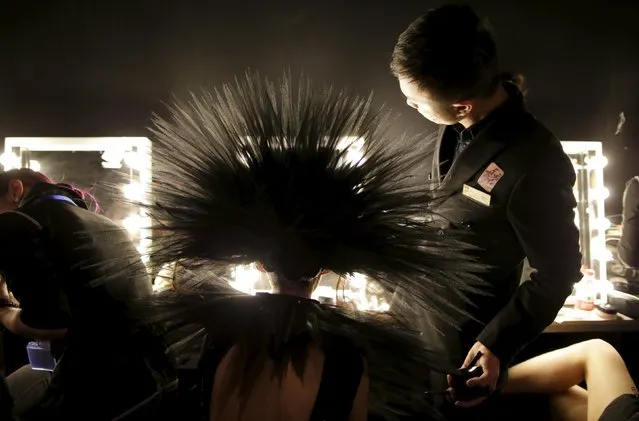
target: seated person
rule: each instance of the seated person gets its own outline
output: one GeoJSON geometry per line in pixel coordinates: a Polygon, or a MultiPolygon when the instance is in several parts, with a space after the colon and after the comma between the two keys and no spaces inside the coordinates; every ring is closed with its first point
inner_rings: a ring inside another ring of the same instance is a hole
{"type": "MultiPolygon", "coordinates": [[[[50,341],[50,348],[57,360],[53,373],[33,370],[27,365],[8,376],[7,382],[14,401],[14,414],[21,419],[73,419],[110,420],[156,392],[163,380],[161,373],[165,366],[164,348],[151,330],[129,311],[129,303],[151,294],[151,282],[139,255],[126,232],[109,219],[89,210],[81,192],[66,185],[55,184],[46,176],[28,169],[16,169],[0,173],[0,240],[4,246],[0,258],[0,322],[14,334],[41,341],[50,341]]],[[[46,350],[39,355],[46,357],[46,350]]]]}
{"type": "Polygon", "coordinates": [[[556,421],[612,421],[639,420],[639,396],[635,385],[622,358],[611,345],[601,340],[596,339],[580,343],[541,355],[519,364],[509,369],[509,378],[503,394],[551,394],[551,413],[556,421]],[[579,386],[584,382],[587,386],[587,390],[579,386]]]}
{"type": "Polygon", "coordinates": [[[633,178],[627,182],[623,197],[623,212],[622,231],[621,238],[618,245],[618,256],[621,262],[627,266],[634,269],[639,269],[639,176],[633,178]]]}
{"type": "MultiPolygon", "coordinates": [[[[413,312],[436,308],[440,292],[474,286],[482,281],[470,273],[479,268],[458,238],[443,235],[424,218],[434,197],[430,187],[411,175],[424,157],[406,142],[395,151],[377,110],[336,90],[314,89],[303,81],[297,87],[288,78],[277,84],[250,75],[219,91],[224,95],[208,93],[171,106],[170,119],[155,121],[153,202],[148,211],[157,223],[150,261],[160,266],[177,261],[189,274],[179,273],[177,289],[154,295],[150,306],[160,321],[176,327],[189,323],[207,334],[198,369],[199,376],[198,419],[213,421],[365,421],[372,414],[384,420],[396,420],[398,413],[420,414],[423,421],[437,418],[423,395],[432,370],[452,372],[447,356],[430,352],[419,334],[413,312]],[[312,298],[324,272],[330,270],[339,275],[359,273],[375,280],[379,295],[390,296],[400,283],[409,294],[411,306],[399,307],[382,318],[379,313],[360,312],[324,304],[312,298]],[[238,265],[256,264],[271,283],[272,294],[245,295],[230,288],[228,273],[238,265]],[[367,139],[362,159],[351,163],[340,144],[349,139],[367,139]]],[[[437,313],[454,325],[461,310],[451,305],[437,313]]],[[[189,342],[178,336],[170,349],[176,352],[189,342]]]]}

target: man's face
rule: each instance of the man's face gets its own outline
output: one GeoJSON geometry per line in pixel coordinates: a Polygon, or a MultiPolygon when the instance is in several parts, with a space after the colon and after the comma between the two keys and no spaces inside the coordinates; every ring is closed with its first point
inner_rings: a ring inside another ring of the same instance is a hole
{"type": "Polygon", "coordinates": [[[11,180],[8,187],[7,191],[4,195],[0,195],[0,213],[8,211],[13,211],[19,207],[19,200],[16,198],[20,198],[24,193],[24,187],[23,183],[18,180],[11,180]]]}
{"type": "Polygon", "coordinates": [[[12,197],[9,196],[9,194],[5,194],[7,195],[0,196],[0,213],[14,210],[17,208],[17,204],[15,202],[12,197]]]}
{"type": "Polygon", "coordinates": [[[415,109],[423,116],[431,122],[442,125],[449,125],[457,123],[464,118],[469,110],[469,105],[465,104],[455,104],[438,101],[428,92],[422,89],[414,82],[404,78],[399,79],[400,88],[406,99],[407,104],[411,107],[415,109]]]}

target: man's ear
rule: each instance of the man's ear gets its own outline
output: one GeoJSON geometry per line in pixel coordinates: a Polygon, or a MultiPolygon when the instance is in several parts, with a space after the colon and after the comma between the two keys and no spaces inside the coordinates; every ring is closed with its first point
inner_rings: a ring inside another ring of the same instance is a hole
{"type": "Polygon", "coordinates": [[[20,180],[15,179],[10,181],[10,188],[9,190],[12,195],[13,201],[16,203],[20,202],[24,195],[25,190],[24,185],[21,180],[20,180]]]}
{"type": "Polygon", "coordinates": [[[456,103],[452,106],[456,117],[460,119],[467,117],[471,112],[473,107],[471,102],[469,101],[463,101],[456,103]]]}

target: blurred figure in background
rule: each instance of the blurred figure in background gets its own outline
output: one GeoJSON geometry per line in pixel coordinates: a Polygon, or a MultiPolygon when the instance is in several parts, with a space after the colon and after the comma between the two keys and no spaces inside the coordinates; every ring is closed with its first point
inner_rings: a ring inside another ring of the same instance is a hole
{"type": "Polygon", "coordinates": [[[618,256],[621,262],[632,269],[639,269],[639,175],[629,180],[626,185],[623,197],[623,215],[621,237],[618,246],[618,256]]]}
{"type": "Polygon", "coordinates": [[[89,210],[83,193],[67,185],[57,184],[44,175],[29,169],[16,169],[0,173],[0,240],[3,246],[0,256],[0,321],[10,332],[38,341],[30,345],[30,360],[33,367],[25,366],[9,376],[7,382],[14,401],[14,414],[22,420],[41,419],[76,419],[109,420],[153,394],[160,388],[162,381],[163,348],[150,329],[129,313],[129,303],[151,294],[151,282],[139,255],[126,232],[109,219],[89,210]]]}

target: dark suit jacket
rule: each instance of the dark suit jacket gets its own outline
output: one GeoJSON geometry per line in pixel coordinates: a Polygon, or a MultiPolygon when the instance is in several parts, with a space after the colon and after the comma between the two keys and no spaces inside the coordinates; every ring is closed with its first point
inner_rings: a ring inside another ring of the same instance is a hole
{"type": "Polygon", "coordinates": [[[626,265],[634,269],[639,269],[639,177],[634,177],[627,182],[623,197],[623,211],[622,234],[618,247],[618,251],[619,259],[626,265]]]}
{"type": "Polygon", "coordinates": [[[431,179],[436,181],[443,198],[433,207],[440,218],[433,222],[441,225],[444,235],[451,230],[467,233],[466,240],[477,247],[477,259],[491,268],[480,276],[487,282],[482,292],[446,297],[451,301],[467,309],[472,317],[460,317],[461,331],[454,329],[434,315],[428,315],[426,322],[432,326],[423,326],[424,337],[434,346],[439,345],[460,364],[475,341],[480,341],[499,357],[503,364],[508,364],[519,350],[541,333],[553,321],[573,286],[581,277],[581,255],[579,249],[579,234],[575,222],[576,201],[572,191],[576,180],[573,166],[556,137],[525,110],[521,94],[511,86],[509,101],[497,111],[490,121],[457,158],[446,175],[440,174],[440,164],[449,145],[442,144],[446,127],[441,129],[433,160],[431,179]],[[492,162],[504,173],[491,190],[483,188],[478,181],[492,162]],[[465,185],[490,197],[490,205],[483,204],[462,193],[465,185]],[[520,286],[521,271],[525,256],[537,271],[520,286]]]}

